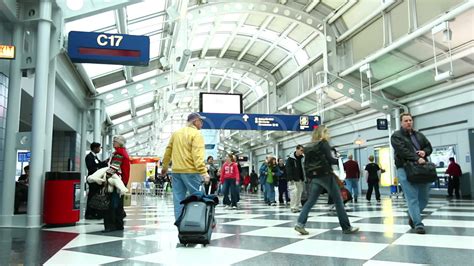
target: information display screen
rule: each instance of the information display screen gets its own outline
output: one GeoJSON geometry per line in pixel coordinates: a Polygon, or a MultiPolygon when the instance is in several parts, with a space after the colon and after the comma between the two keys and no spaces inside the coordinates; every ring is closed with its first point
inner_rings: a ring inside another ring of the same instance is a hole
{"type": "Polygon", "coordinates": [[[200,112],[209,113],[220,113],[241,114],[243,111],[242,98],[242,94],[234,94],[212,93],[200,93],[200,112]]]}

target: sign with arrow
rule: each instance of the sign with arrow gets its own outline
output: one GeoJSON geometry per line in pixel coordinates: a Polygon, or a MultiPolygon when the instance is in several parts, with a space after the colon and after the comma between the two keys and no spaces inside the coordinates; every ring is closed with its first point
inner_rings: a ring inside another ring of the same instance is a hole
{"type": "Polygon", "coordinates": [[[247,130],[266,130],[289,131],[311,131],[320,124],[320,120],[319,116],[297,115],[264,114],[239,114],[205,113],[199,113],[206,117],[203,124],[203,129],[224,129],[247,130]]]}

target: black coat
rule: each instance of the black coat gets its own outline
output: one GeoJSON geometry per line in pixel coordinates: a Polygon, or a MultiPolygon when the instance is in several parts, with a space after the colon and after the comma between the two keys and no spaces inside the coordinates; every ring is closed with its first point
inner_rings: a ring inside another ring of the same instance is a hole
{"type": "MultiPolygon", "coordinates": [[[[405,162],[410,161],[416,162],[420,158],[417,154],[411,140],[409,133],[402,128],[394,132],[391,137],[391,144],[394,149],[395,157],[395,164],[398,169],[404,166],[405,162]]],[[[431,144],[425,136],[421,133],[413,130],[413,133],[418,141],[420,145],[421,150],[425,152],[425,160],[432,152],[432,148],[431,144]]]]}
{"type": "Polygon", "coordinates": [[[85,160],[88,171],[88,175],[90,175],[94,173],[99,169],[107,166],[108,165],[107,161],[100,161],[97,157],[93,152],[90,152],[87,156],[86,154],[85,160]]]}

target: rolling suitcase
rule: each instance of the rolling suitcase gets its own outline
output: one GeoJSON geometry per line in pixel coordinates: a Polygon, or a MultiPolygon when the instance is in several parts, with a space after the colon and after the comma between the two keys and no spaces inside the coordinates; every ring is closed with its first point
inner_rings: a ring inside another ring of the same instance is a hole
{"type": "MultiPolygon", "coordinates": [[[[179,234],[178,235],[179,240],[181,244],[203,244],[204,246],[210,243],[211,239],[214,220],[215,204],[211,203],[207,203],[202,201],[192,201],[185,204],[177,225],[179,234]]],[[[210,192],[211,186],[209,186],[209,194],[210,192]]]]}

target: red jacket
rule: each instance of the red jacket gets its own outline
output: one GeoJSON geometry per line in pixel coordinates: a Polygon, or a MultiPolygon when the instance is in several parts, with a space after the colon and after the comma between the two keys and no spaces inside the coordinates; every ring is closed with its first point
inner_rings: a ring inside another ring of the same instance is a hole
{"type": "Polygon", "coordinates": [[[358,164],[357,162],[353,160],[349,160],[343,164],[344,168],[344,170],[346,173],[346,178],[358,178],[360,177],[360,173],[358,164]]]}
{"type": "Polygon", "coordinates": [[[453,162],[451,163],[450,163],[445,173],[449,175],[450,176],[456,177],[460,177],[462,174],[461,168],[460,167],[458,163],[453,162]]]}
{"type": "Polygon", "coordinates": [[[237,163],[233,162],[229,163],[226,162],[222,165],[221,170],[221,177],[220,182],[223,183],[225,179],[236,179],[238,183],[240,176],[238,169],[237,163]]]}
{"type": "Polygon", "coordinates": [[[112,159],[111,164],[120,164],[120,173],[119,173],[122,179],[122,181],[125,185],[125,187],[128,183],[130,175],[130,159],[128,153],[124,147],[117,147],[119,148],[115,148],[115,153],[114,151],[112,159]]]}

